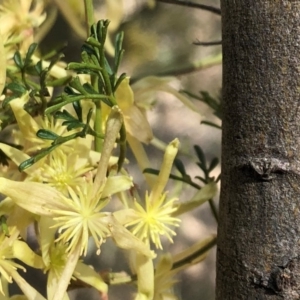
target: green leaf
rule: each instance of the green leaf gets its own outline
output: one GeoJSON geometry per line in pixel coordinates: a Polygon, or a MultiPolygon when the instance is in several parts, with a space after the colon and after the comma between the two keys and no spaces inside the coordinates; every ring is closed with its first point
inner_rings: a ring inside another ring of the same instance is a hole
{"type": "Polygon", "coordinates": [[[114,73],[117,74],[118,70],[119,67],[123,56],[124,51],[122,48],[123,41],[124,37],[124,33],[122,32],[121,32],[116,35],[115,44],[115,51],[114,68],[114,73]]]}
{"type": "Polygon", "coordinates": [[[31,62],[31,58],[36,49],[37,49],[38,45],[37,43],[32,43],[29,47],[28,51],[27,51],[25,59],[24,66],[28,66],[31,62]]]}
{"type": "Polygon", "coordinates": [[[122,73],[119,77],[114,85],[114,91],[116,91],[118,87],[121,83],[126,77],[126,73],[122,73]]]}
{"type": "Polygon", "coordinates": [[[90,63],[90,58],[88,52],[84,50],[85,51],[82,50],[81,54],[81,58],[84,63],[90,63]]]}
{"type": "Polygon", "coordinates": [[[67,69],[68,70],[76,70],[80,69],[79,70],[86,67],[85,66],[85,65],[81,63],[73,62],[72,62],[68,64],[67,69]]]}
{"type": "Polygon", "coordinates": [[[68,111],[64,110],[62,112],[60,111],[55,112],[54,117],[56,119],[61,119],[69,121],[73,121],[76,120],[68,111]]]}
{"type": "Polygon", "coordinates": [[[16,51],[13,57],[13,59],[16,65],[19,69],[23,69],[24,65],[21,55],[19,51],[16,51]]]}
{"type": "Polygon", "coordinates": [[[187,175],[186,172],[184,165],[180,159],[176,158],[175,157],[174,164],[175,166],[182,175],[183,176],[187,175]]]}
{"type": "Polygon", "coordinates": [[[104,67],[108,74],[111,75],[113,74],[113,72],[106,58],[104,58],[104,67]]]}
{"type": "Polygon", "coordinates": [[[83,118],[82,120],[82,109],[80,101],[76,101],[72,103],[73,107],[80,122],[82,122],[83,118]]]}
{"type": "Polygon", "coordinates": [[[208,121],[201,121],[200,125],[201,124],[202,124],[210,126],[218,129],[222,129],[222,127],[212,122],[208,121]]]}
{"type": "Polygon", "coordinates": [[[86,41],[86,43],[92,46],[93,47],[101,48],[100,47],[102,46],[100,42],[93,37],[89,37],[86,41]]]}
{"type": "Polygon", "coordinates": [[[91,84],[87,83],[84,83],[83,86],[85,90],[88,94],[98,94],[98,92],[93,88],[91,84]]]}
{"type": "Polygon", "coordinates": [[[40,60],[40,62],[39,60],[35,66],[36,72],[39,74],[41,74],[43,70],[42,64],[42,60],[40,60]]]}
{"type": "Polygon", "coordinates": [[[20,172],[21,172],[26,169],[33,165],[35,162],[35,161],[34,157],[30,157],[32,158],[26,160],[20,164],[18,168],[20,172]]]}
{"type": "Polygon", "coordinates": [[[96,55],[96,53],[94,49],[90,45],[86,44],[85,43],[82,47],[82,58],[85,63],[90,62],[90,56],[92,55],[96,55]],[[86,54],[83,53],[85,52],[86,54]]]}
{"type": "MultiPolygon", "coordinates": [[[[77,93],[71,88],[72,87],[67,86],[64,88],[64,92],[68,94],[69,95],[81,95],[77,93]]],[[[65,95],[62,95],[62,99],[64,96],[65,95]]]]}
{"type": "Polygon", "coordinates": [[[196,145],[194,145],[194,149],[198,158],[202,165],[201,166],[199,165],[201,169],[205,168],[206,170],[206,160],[205,155],[203,151],[200,146],[196,145]]]}
{"type": "Polygon", "coordinates": [[[64,121],[62,124],[63,126],[67,126],[67,131],[71,131],[71,130],[84,127],[84,124],[77,121],[64,121]]]}
{"type": "Polygon", "coordinates": [[[159,170],[154,169],[150,168],[145,168],[143,171],[143,173],[153,174],[154,175],[158,175],[159,174],[159,170]]]}
{"type": "Polygon", "coordinates": [[[217,157],[212,160],[208,169],[208,172],[210,172],[219,164],[219,160],[217,157]]]}
{"type": "Polygon", "coordinates": [[[86,91],[82,85],[78,76],[75,76],[77,77],[73,78],[69,84],[69,86],[78,91],[80,94],[87,95],[86,91]]]}
{"type": "Polygon", "coordinates": [[[37,137],[38,137],[42,139],[49,140],[54,140],[58,138],[60,136],[55,133],[45,129],[41,129],[36,133],[37,137]]]}
{"type": "Polygon", "coordinates": [[[16,93],[20,96],[26,92],[27,90],[25,86],[18,82],[13,82],[9,83],[6,87],[8,89],[15,93],[16,93]]]}
{"type": "Polygon", "coordinates": [[[60,145],[54,145],[50,147],[45,149],[41,150],[41,152],[37,154],[33,157],[29,158],[31,159],[26,160],[19,165],[19,171],[21,172],[26,169],[28,168],[41,159],[51,153],[54,149],[58,147],[60,145]]]}

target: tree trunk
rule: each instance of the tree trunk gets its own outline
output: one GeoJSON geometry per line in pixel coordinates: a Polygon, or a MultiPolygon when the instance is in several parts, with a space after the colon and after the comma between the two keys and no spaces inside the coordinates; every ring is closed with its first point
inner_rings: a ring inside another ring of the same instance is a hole
{"type": "Polygon", "coordinates": [[[300,0],[221,0],[223,30],[223,110],[222,179],[217,259],[217,300],[238,299],[300,299],[300,106],[300,0]]]}

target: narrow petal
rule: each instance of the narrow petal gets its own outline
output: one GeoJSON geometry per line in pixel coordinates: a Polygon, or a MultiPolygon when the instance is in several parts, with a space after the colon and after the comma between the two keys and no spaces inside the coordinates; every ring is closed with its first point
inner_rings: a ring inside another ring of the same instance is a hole
{"type": "Polygon", "coordinates": [[[41,300],[46,300],[39,292],[26,282],[22,276],[16,271],[13,271],[11,274],[12,277],[24,294],[28,299],[41,300]]]}
{"type": "Polygon", "coordinates": [[[153,260],[148,257],[143,256],[145,255],[138,254],[136,258],[136,269],[137,277],[138,293],[138,297],[135,298],[138,299],[143,299],[144,296],[147,296],[144,299],[153,299],[154,291],[154,271],[153,260]]]}
{"type": "Polygon", "coordinates": [[[50,252],[50,247],[52,246],[55,239],[55,233],[58,229],[52,227],[55,223],[55,222],[52,218],[46,217],[45,216],[39,219],[39,228],[40,232],[39,239],[42,256],[43,261],[47,268],[49,266],[50,262],[50,255],[49,250],[50,252]]]}
{"type": "MultiPolygon", "coordinates": [[[[19,166],[21,163],[30,158],[31,157],[22,151],[16,148],[3,143],[0,143],[0,149],[17,165],[15,166],[19,166]]],[[[31,175],[41,166],[38,164],[34,164],[28,168],[25,169],[24,172],[29,175],[31,175]]]]}
{"type": "Polygon", "coordinates": [[[135,236],[122,225],[118,222],[116,218],[111,214],[111,215],[105,217],[102,221],[107,223],[109,229],[112,237],[117,246],[123,249],[131,249],[150,258],[154,258],[155,256],[154,252],[150,250],[148,246],[135,236]]]}
{"type": "Polygon", "coordinates": [[[75,269],[75,276],[82,281],[95,288],[99,291],[104,294],[106,294],[108,290],[108,286],[107,285],[96,271],[91,267],[80,262],[79,261],[75,269]]]}
{"type": "Polygon", "coordinates": [[[169,179],[169,176],[172,168],[173,162],[177,154],[179,147],[180,144],[178,139],[177,138],[170,142],[166,149],[161,167],[156,183],[151,192],[149,197],[150,199],[150,203],[151,203],[160,197],[169,179]]]}
{"type": "Polygon", "coordinates": [[[192,210],[197,207],[198,207],[210,199],[211,199],[216,195],[217,191],[217,183],[213,182],[204,186],[204,187],[197,191],[190,201],[178,204],[178,208],[172,214],[173,217],[177,216],[192,210]]]}
{"type": "Polygon", "coordinates": [[[6,179],[7,178],[0,177],[0,193],[1,193],[9,197],[18,205],[26,210],[38,215],[51,217],[55,215],[51,211],[51,209],[58,209],[62,207],[62,202],[61,200],[63,196],[62,194],[53,188],[45,184],[33,182],[19,182],[6,179]]]}
{"type": "Polygon", "coordinates": [[[24,137],[25,138],[29,139],[30,138],[35,138],[36,136],[36,132],[40,129],[38,125],[35,120],[31,117],[31,115],[24,110],[24,105],[29,99],[29,93],[26,93],[19,98],[14,99],[10,101],[10,105],[13,111],[18,124],[18,127],[21,131],[24,137]]]}
{"type": "Polygon", "coordinates": [[[4,40],[2,34],[0,34],[0,95],[1,95],[5,85],[6,79],[6,55],[4,45],[4,40]]]}
{"type": "Polygon", "coordinates": [[[64,300],[64,296],[67,290],[67,288],[69,284],[74,271],[80,256],[81,249],[80,244],[79,244],[76,249],[72,252],[70,254],[66,263],[66,265],[63,271],[56,287],[53,298],[48,300],[64,300]]]}
{"type": "Polygon", "coordinates": [[[114,216],[120,224],[124,225],[130,222],[135,221],[138,217],[134,209],[122,209],[124,210],[119,210],[113,213],[114,216]]]}
{"type": "Polygon", "coordinates": [[[44,264],[43,263],[42,258],[32,251],[26,243],[18,240],[14,241],[12,248],[13,250],[13,256],[18,259],[25,263],[27,265],[31,266],[31,267],[40,269],[43,268],[44,264]]]}
{"type": "Polygon", "coordinates": [[[126,77],[121,83],[117,89],[116,93],[115,94],[116,100],[118,104],[122,111],[126,110],[133,106],[134,102],[134,95],[132,90],[129,84],[129,77],[126,77]]]}
{"type": "Polygon", "coordinates": [[[134,136],[140,141],[146,144],[149,144],[153,137],[153,133],[150,125],[145,115],[141,110],[141,109],[136,106],[133,106],[128,109],[124,111],[124,121],[126,126],[126,130],[133,136],[134,136]]]}
{"type": "Polygon", "coordinates": [[[131,187],[133,186],[133,181],[131,177],[123,175],[124,176],[114,176],[108,177],[104,188],[102,192],[102,198],[104,198],[112,195],[119,192],[127,190],[131,187]]]}
{"type": "MultiPolygon", "coordinates": [[[[48,272],[47,287],[47,296],[48,300],[55,299],[54,296],[55,292],[57,288],[58,283],[60,279],[54,271],[50,269],[49,274],[48,272]]],[[[65,293],[63,297],[63,300],[69,300],[69,297],[67,293],[65,293]]]]}

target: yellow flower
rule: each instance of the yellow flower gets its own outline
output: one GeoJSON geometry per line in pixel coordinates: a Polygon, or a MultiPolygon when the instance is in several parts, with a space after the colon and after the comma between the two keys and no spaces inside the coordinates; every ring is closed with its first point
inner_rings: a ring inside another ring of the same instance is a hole
{"type": "Polygon", "coordinates": [[[92,236],[99,250],[103,241],[110,233],[106,223],[103,224],[102,219],[108,215],[104,212],[100,212],[106,205],[109,201],[103,199],[99,199],[100,194],[95,197],[91,198],[90,194],[92,190],[91,182],[85,185],[83,189],[77,188],[75,192],[72,188],[68,188],[71,199],[64,197],[61,199],[65,209],[53,209],[52,212],[56,215],[54,219],[57,223],[54,226],[59,229],[59,236],[57,241],[63,241],[64,243],[68,243],[67,252],[74,251],[77,245],[81,245],[81,254],[86,255],[89,236],[92,236]]]}
{"type": "Polygon", "coordinates": [[[176,77],[167,77],[147,76],[134,83],[132,87],[137,107],[145,109],[149,109],[155,104],[156,100],[156,96],[157,92],[164,92],[168,93],[172,95],[184,104],[185,106],[199,114],[199,112],[197,108],[190,99],[187,98],[171,85],[172,82],[176,81],[176,77]]]}
{"type": "MultiPolygon", "coordinates": [[[[68,256],[66,252],[67,245],[60,242],[56,243],[53,237],[49,252],[49,257],[50,259],[49,264],[45,270],[48,271],[47,288],[47,293],[48,299],[53,299],[58,283],[62,276],[62,274],[68,262],[68,256]]],[[[90,267],[85,264],[79,260],[77,263],[72,277],[76,280],[76,278],[94,287],[102,293],[107,294],[107,286],[102,279],[99,274],[90,267]]]]}
{"type": "MultiPolygon", "coordinates": [[[[80,188],[75,191],[69,188],[70,198],[68,198],[54,188],[42,183],[32,182],[16,182],[4,178],[0,178],[0,192],[10,197],[15,204],[35,214],[40,215],[42,219],[49,217],[56,222],[53,227],[58,228],[59,235],[55,242],[67,243],[68,258],[64,269],[55,289],[53,299],[59,300],[63,298],[69,282],[77,264],[79,258],[81,254],[87,254],[88,238],[92,236],[98,248],[107,237],[111,236],[115,242],[120,248],[127,249],[132,249],[141,254],[152,259],[154,255],[147,246],[122,226],[117,220],[112,213],[104,212],[99,211],[108,203],[104,199],[115,193],[125,190],[132,186],[132,180],[126,176],[115,176],[106,178],[104,183],[94,197],[89,198],[89,195],[94,193],[91,182],[87,182],[85,189],[80,188]]],[[[47,245],[41,247],[49,248],[47,245]]],[[[47,228],[50,231],[54,228],[47,228]]]]}
{"type": "Polygon", "coordinates": [[[58,149],[49,155],[48,164],[43,164],[40,170],[40,174],[39,181],[47,183],[51,186],[53,186],[64,193],[64,194],[68,194],[68,187],[74,189],[85,184],[85,175],[95,167],[87,165],[78,165],[78,154],[74,153],[67,156],[64,152],[58,149]]]}
{"type": "Polygon", "coordinates": [[[173,262],[172,256],[170,254],[166,254],[161,257],[158,261],[156,268],[155,276],[154,281],[154,300],[176,300],[178,299],[174,294],[172,289],[173,285],[178,281],[173,278],[173,277],[177,272],[176,270],[172,270],[173,262]]]}
{"type": "MultiPolygon", "coordinates": [[[[135,137],[140,141],[148,144],[151,140],[153,136],[151,128],[145,114],[145,111],[136,106],[134,98],[134,95],[129,83],[129,76],[121,82],[115,93],[116,102],[122,113],[126,130],[126,132],[135,137]]],[[[108,118],[111,108],[104,104],[102,107],[103,131],[106,124],[106,119],[108,118]]]]}
{"type": "MultiPolygon", "coordinates": [[[[73,133],[73,131],[67,132],[66,127],[62,125],[62,120],[54,120],[53,116],[43,118],[39,116],[35,119],[28,113],[24,110],[24,106],[29,99],[29,93],[27,92],[20,97],[15,99],[10,102],[10,105],[13,111],[18,124],[19,131],[14,133],[15,142],[23,145],[24,149],[23,151],[28,154],[33,153],[44,148],[50,147],[52,142],[51,140],[42,139],[36,136],[37,131],[40,129],[45,129],[53,132],[60,136],[68,135],[73,133]]],[[[72,144],[74,144],[74,140],[65,143],[60,145],[60,149],[66,152],[73,151],[72,144]]]]}
{"type": "MultiPolygon", "coordinates": [[[[36,268],[42,268],[43,264],[42,259],[32,251],[26,243],[18,240],[18,232],[15,227],[9,227],[8,229],[11,237],[8,237],[3,233],[0,234],[0,274],[7,282],[12,283],[12,279],[17,283],[25,295],[30,299],[34,299],[45,300],[38,292],[25,281],[17,271],[18,268],[26,272],[26,269],[21,265],[13,260],[18,259],[22,261],[26,264],[36,268]]],[[[0,292],[4,295],[2,284],[0,279],[0,292]]]]}
{"type": "MultiPolygon", "coordinates": [[[[121,222],[127,226],[132,226],[131,230],[136,236],[149,245],[151,240],[157,248],[162,249],[160,237],[165,235],[171,243],[173,241],[171,237],[177,233],[170,228],[179,226],[180,220],[171,215],[177,210],[177,206],[175,204],[176,198],[167,199],[167,194],[164,190],[170,175],[173,162],[178,150],[179,145],[179,141],[176,139],[167,146],[164,158],[159,175],[150,193],[146,192],[145,199],[145,207],[136,201],[134,202],[133,209],[135,211],[130,210],[130,214],[126,220],[121,215],[120,219],[124,219],[121,222]]],[[[118,212],[117,216],[120,216],[120,212],[118,212]]]]}
{"type": "Polygon", "coordinates": [[[173,242],[172,236],[177,234],[169,227],[174,226],[176,227],[179,226],[180,220],[171,216],[174,211],[176,211],[176,207],[174,207],[174,202],[178,200],[176,198],[172,199],[166,201],[166,193],[163,194],[151,204],[150,199],[148,193],[146,193],[145,200],[146,204],[144,209],[136,200],[134,203],[136,211],[137,216],[135,220],[127,224],[127,226],[133,226],[131,229],[132,233],[136,235],[139,238],[147,243],[151,240],[155,244],[157,248],[162,249],[160,238],[163,235],[167,237],[170,242],[173,242]]]}
{"type": "MultiPolygon", "coordinates": [[[[34,29],[39,27],[44,21],[46,17],[44,10],[44,1],[40,0],[35,1],[29,0],[5,0],[0,7],[0,11],[1,33],[5,38],[7,45],[13,45],[18,44],[21,51],[26,51],[31,43],[33,43],[33,37],[34,29]]],[[[12,55],[11,49],[7,49],[12,55]]]]}

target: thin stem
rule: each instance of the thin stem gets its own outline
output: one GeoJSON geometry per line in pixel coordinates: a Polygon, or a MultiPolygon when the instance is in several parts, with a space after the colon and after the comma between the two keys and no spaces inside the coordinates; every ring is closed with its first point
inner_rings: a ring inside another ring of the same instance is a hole
{"type": "Polygon", "coordinates": [[[91,27],[94,23],[94,13],[93,0],[84,0],[85,10],[85,14],[87,30],[87,37],[89,37],[91,32],[90,33],[91,27]]]}
{"type": "Polygon", "coordinates": [[[222,55],[221,53],[217,55],[216,55],[194,62],[181,66],[177,68],[171,69],[164,71],[155,72],[146,74],[143,74],[136,77],[131,78],[131,84],[132,84],[142,78],[148,76],[179,76],[202,70],[213,66],[221,64],[222,60],[222,55]]]}
{"type": "Polygon", "coordinates": [[[109,160],[114,147],[114,145],[120,131],[123,121],[123,117],[121,112],[117,106],[114,106],[112,109],[107,121],[106,126],[105,137],[102,149],[101,156],[98,167],[93,186],[93,197],[97,195],[97,193],[103,185],[105,181],[109,160]]]}
{"type": "Polygon", "coordinates": [[[195,8],[205,10],[218,15],[221,15],[221,11],[219,8],[202,4],[200,4],[188,1],[170,0],[157,0],[157,2],[159,2],[171,4],[180,5],[195,8]]]}
{"type": "MultiPolygon", "coordinates": [[[[102,102],[99,101],[95,102],[96,110],[95,121],[94,125],[94,129],[96,133],[100,133],[103,134],[102,129],[102,118],[101,107],[101,103],[102,102]]],[[[103,139],[99,137],[95,137],[95,151],[100,152],[101,152],[103,144],[103,139]]]]}
{"type": "Polygon", "coordinates": [[[216,245],[217,238],[216,237],[213,239],[202,248],[194,252],[189,255],[178,261],[173,264],[172,269],[173,270],[180,268],[186,265],[186,264],[190,264],[191,262],[205,253],[216,245]]]}

